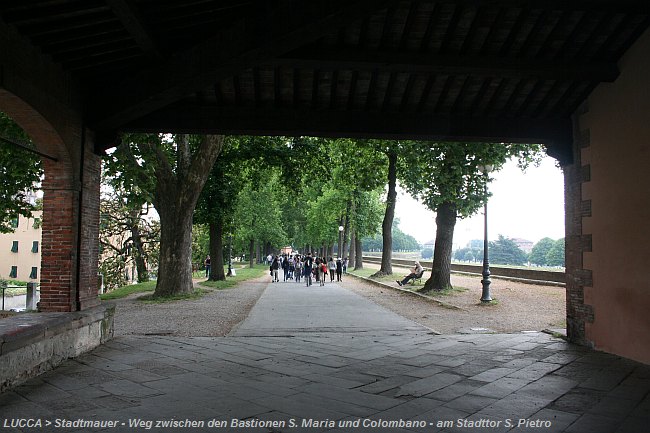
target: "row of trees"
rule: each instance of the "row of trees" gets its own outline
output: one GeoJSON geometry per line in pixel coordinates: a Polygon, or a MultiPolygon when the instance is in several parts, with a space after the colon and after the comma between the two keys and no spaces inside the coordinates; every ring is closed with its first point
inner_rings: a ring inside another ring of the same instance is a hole
{"type": "Polygon", "coordinates": [[[391,274],[390,258],[394,249],[393,229],[397,179],[414,196],[436,213],[437,232],[432,276],[425,284],[425,290],[439,290],[450,286],[450,267],[454,226],[457,219],[470,216],[478,210],[486,199],[486,184],[490,179],[479,172],[479,165],[491,164],[497,170],[511,157],[518,156],[521,168],[541,158],[541,147],[512,144],[475,143],[471,144],[429,142],[269,137],[223,137],[219,136],[127,135],[118,150],[107,160],[108,170],[123,189],[135,192],[156,207],[160,216],[160,251],[157,296],[191,290],[190,253],[192,222],[208,225],[214,279],[223,279],[223,233],[235,233],[236,247],[246,250],[251,261],[282,245],[289,244],[306,249],[319,249],[322,254],[332,254],[333,245],[338,243],[339,226],[343,227],[342,246],[356,267],[361,267],[362,237],[376,235],[381,217],[382,265],[379,274],[391,274]]]}
{"type": "MultiPolygon", "coordinates": [[[[217,135],[127,134],[122,137],[122,143],[106,160],[106,184],[119,195],[120,205],[136,220],[142,221],[141,210],[151,203],[159,215],[159,227],[151,227],[151,234],[159,229],[160,239],[155,249],[146,229],[132,226],[120,249],[146,258],[148,254],[158,254],[156,297],[192,291],[191,273],[192,227],[199,222],[208,228],[214,270],[222,270],[224,233],[234,233],[240,247],[246,247],[250,258],[287,243],[328,252],[338,240],[339,226],[343,226],[342,247],[349,250],[351,262],[360,267],[362,238],[375,235],[381,224],[382,242],[382,264],[379,274],[392,274],[391,259],[397,181],[436,214],[436,242],[432,274],[423,290],[439,290],[450,286],[450,267],[454,226],[457,220],[474,214],[487,199],[486,186],[490,179],[478,170],[481,165],[491,165],[498,171],[510,157],[517,157],[522,168],[541,158],[541,147],[520,144],[366,140],[269,137],[226,137],[217,135]]],[[[109,226],[115,222],[103,217],[103,225],[109,226]]],[[[137,259],[136,263],[139,269],[144,261],[137,259]]],[[[218,271],[212,278],[224,278],[218,271]]]]}
{"type": "MultiPolygon", "coordinates": [[[[547,266],[560,267],[564,266],[564,249],[565,247],[564,238],[556,240],[547,237],[542,239],[534,245],[530,254],[523,251],[519,247],[514,241],[499,234],[498,240],[489,242],[489,261],[494,264],[517,265],[524,265],[528,263],[539,266],[547,266]]],[[[482,261],[483,255],[483,250],[482,246],[469,246],[455,251],[453,256],[454,260],[478,262],[482,261]]]]}

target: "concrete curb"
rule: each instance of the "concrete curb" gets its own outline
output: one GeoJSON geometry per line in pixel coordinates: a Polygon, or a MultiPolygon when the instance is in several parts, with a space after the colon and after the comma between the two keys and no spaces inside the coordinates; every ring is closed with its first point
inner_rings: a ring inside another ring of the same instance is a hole
{"type": "Polygon", "coordinates": [[[409,290],[396,287],[365,277],[355,275],[351,273],[345,274],[364,281],[365,281],[378,287],[387,288],[404,293],[423,298],[431,302],[435,302],[440,306],[446,308],[469,312],[465,309],[433,297],[409,290]]]}

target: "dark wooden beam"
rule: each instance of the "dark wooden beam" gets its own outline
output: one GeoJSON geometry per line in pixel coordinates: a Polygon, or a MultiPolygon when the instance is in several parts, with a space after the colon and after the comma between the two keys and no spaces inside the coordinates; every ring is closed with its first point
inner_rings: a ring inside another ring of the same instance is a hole
{"type": "Polygon", "coordinates": [[[245,17],[228,28],[219,30],[214,36],[206,39],[194,47],[178,53],[155,67],[126,78],[112,86],[107,86],[88,97],[90,125],[96,130],[114,129],[125,123],[177,101],[196,90],[207,87],[217,81],[234,75],[272,58],[313,42],[326,35],[398,0],[318,0],[307,2],[285,2],[284,6],[272,10],[272,15],[264,15],[265,8],[259,8],[262,12],[258,15],[245,17]]]}
{"type": "Polygon", "coordinates": [[[302,135],[365,138],[445,140],[458,141],[491,141],[548,144],[565,164],[570,161],[572,133],[570,118],[538,120],[518,119],[471,118],[464,116],[437,115],[413,113],[392,113],[388,116],[379,112],[319,110],[317,117],[307,110],[295,109],[267,109],[219,107],[182,106],[170,107],[136,120],[125,127],[125,131],[137,132],[212,133],[256,135],[275,135],[298,136],[302,135]]]}
{"type": "Polygon", "coordinates": [[[142,49],[146,56],[152,59],[159,60],[163,58],[150,30],[145,23],[137,6],[132,0],[105,0],[108,5],[127,31],[135,40],[138,46],[142,49]]]}
{"type": "Polygon", "coordinates": [[[424,56],[420,53],[379,51],[332,50],[310,53],[301,53],[300,57],[284,57],[271,61],[270,65],[291,65],[295,67],[340,70],[422,73],[452,75],[466,75],[493,77],[524,78],[536,78],[550,80],[582,80],[596,82],[612,82],[620,75],[616,62],[599,62],[587,61],[575,62],[560,60],[472,56],[438,55],[424,56]]]}

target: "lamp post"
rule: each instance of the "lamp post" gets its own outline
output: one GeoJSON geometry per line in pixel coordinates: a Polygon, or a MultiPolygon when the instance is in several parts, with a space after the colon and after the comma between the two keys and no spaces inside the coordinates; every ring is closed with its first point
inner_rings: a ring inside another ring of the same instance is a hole
{"type": "Polygon", "coordinates": [[[342,247],[343,239],[343,234],[344,228],[341,224],[338,228],[339,232],[339,239],[337,252],[338,254],[337,258],[341,258],[343,251],[342,252],[343,246],[342,247]]]}
{"type": "Polygon", "coordinates": [[[228,265],[228,269],[227,276],[234,276],[234,273],[232,267],[232,231],[230,231],[229,236],[229,250],[228,265]]]}
{"type": "Polygon", "coordinates": [[[493,166],[489,164],[484,165],[479,165],[478,168],[485,177],[485,191],[484,214],[484,248],[482,278],[481,282],[482,284],[482,291],[481,302],[486,303],[492,301],[490,293],[490,287],[491,282],[490,277],[489,261],[488,246],[488,222],[487,203],[488,199],[487,195],[488,191],[487,184],[488,186],[489,174],[493,168],[493,166]]]}

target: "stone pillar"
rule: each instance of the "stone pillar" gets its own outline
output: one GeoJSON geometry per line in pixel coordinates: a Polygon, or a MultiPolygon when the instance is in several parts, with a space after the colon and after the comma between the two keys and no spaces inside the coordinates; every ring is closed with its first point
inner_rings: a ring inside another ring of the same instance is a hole
{"type": "Polygon", "coordinates": [[[93,153],[92,141],[82,137],[85,143],[79,157],[81,162],[75,165],[80,171],[78,177],[68,171],[67,165],[44,159],[45,176],[42,187],[44,192],[43,205],[41,284],[41,299],[39,303],[39,311],[78,311],[98,305],[98,269],[99,195],[101,158],[93,153]]]}
{"type": "Polygon", "coordinates": [[[580,344],[592,346],[592,342],[587,340],[585,332],[585,323],[593,322],[594,318],[593,308],[585,303],[584,290],[585,286],[592,287],[592,271],[583,268],[583,253],[591,250],[591,236],[583,236],[583,217],[591,217],[591,201],[582,201],[582,183],[590,181],[590,167],[582,165],[581,153],[583,148],[589,146],[589,131],[581,130],[577,119],[579,115],[585,112],[586,104],[575,115],[574,126],[573,163],[563,166],[565,187],[565,251],[567,336],[570,341],[580,344]]]}

